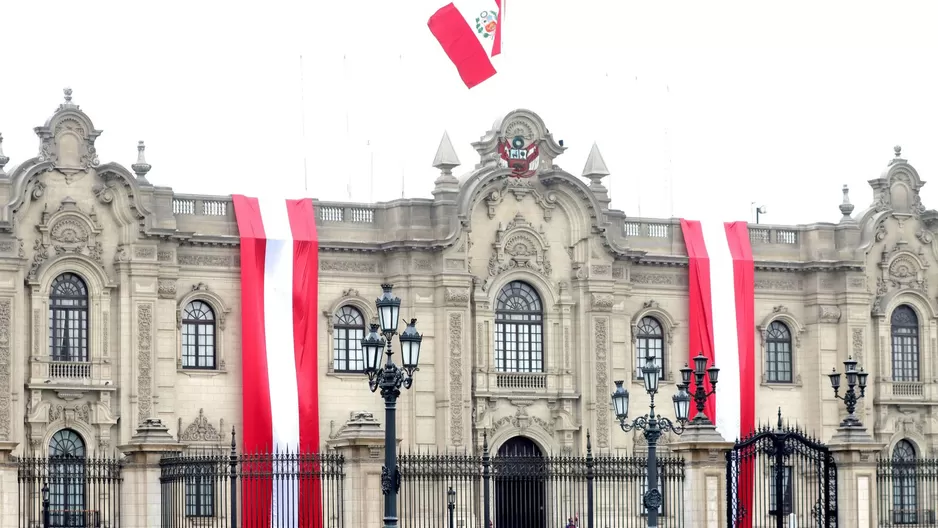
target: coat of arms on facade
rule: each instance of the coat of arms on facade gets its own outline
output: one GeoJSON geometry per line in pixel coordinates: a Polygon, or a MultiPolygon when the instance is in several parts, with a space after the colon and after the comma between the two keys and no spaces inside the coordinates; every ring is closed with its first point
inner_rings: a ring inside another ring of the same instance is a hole
{"type": "Polygon", "coordinates": [[[510,141],[502,139],[498,144],[498,151],[500,157],[512,171],[511,176],[518,178],[527,178],[533,176],[537,168],[537,160],[539,152],[538,147],[534,142],[527,144],[523,136],[518,135],[513,137],[510,141]]]}

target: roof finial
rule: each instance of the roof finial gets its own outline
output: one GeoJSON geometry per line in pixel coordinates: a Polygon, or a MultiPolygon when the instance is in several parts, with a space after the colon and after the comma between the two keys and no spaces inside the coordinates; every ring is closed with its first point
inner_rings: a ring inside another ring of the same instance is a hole
{"type": "Polygon", "coordinates": [[[71,105],[72,97],[72,90],[70,87],[66,87],[63,91],[64,92],[65,100],[65,104],[69,105],[70,103],[71,105]]]}
{"type": "Polygon", "coordinates": [[[848,185],[844,184],[842,189],[843,191],[843,201],[839,208],[843,215],[842,220],[841,218],[840,223],[844,223],[852,221],[851,215],[855,207],[850,201],[849,196],[849,190],[848,185]]]}
{"type": "Polygon", "coordinates": [[[899,145],[895,145],[894,148],[895,158],[899,158],[901,157],[901,153],[902,147],[899,145]]]}
{"type": "Polygon", "coordinates": [[[10,158],[4,155],[2,147],[3,138],[0,132],[0,176],[5,176],[6,174],[4,170],[5,165],[8,163],[10,158]]]}
{"type": "Polygon", "coordinates": [[[610,174],[608,169],[596,143],[594,142],[591,148],[582,173],[582,177],[590,179],[590,189],[599,201],[603,204],[603,209],[607,208],[611,200],[608,196],[608,191],[602,183],[602,179],[610,174]]]}
{"type": "Polygon", "coordinates": [[[139,140],[137,149],[138,151],[138,157],[137,162],[130,166],[137,176],[139,180],[146,182],[146,175],[151,168],[151,165],[146,162],[145,155],[145,144],[143,140],[139,140]]]}
{"type": "Polygon", "coordinates": [[[459,180],[453,176],[452,169],[459,166],[460,162],[447,132],[445,131],[434,158],[432,166],[440,170],[440,176],[434,181],[435,187],[432,194],[435,196],[453,193],[458,193],[459,180]]]}

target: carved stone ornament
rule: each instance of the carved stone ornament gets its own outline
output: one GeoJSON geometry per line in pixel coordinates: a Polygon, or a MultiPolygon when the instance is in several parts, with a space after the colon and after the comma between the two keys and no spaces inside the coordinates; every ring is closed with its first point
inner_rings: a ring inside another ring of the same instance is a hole
{"type": "Polygon", "coordinates": [[[876,212],[890,211],[898,215],[923,215],[926,210],[921,201],[920,190],[924,184],[917,172],[906,160],[901,158],[901,148],[897,146],[895,150],[896,156],[888,165],[880,177],[869,182],[874,192],[874,198],[873,207],[876,212]]]}
{"type": "Polygon", "coordinates": [[[452,440],[452,445],[459,446],[463,444],[463,379],[464,375],[462,367],[463,363],[463,315],[459,313],[449,313],[449,350],[450,398],[450,433],[452,440]]]}
{"type": "Polygon", "coordinates": [[[604,293],[593,293],[591,296],[591,306],[594,311],[611,311],[614,305],[614,297],[612,294],[604,293]]]}
{"type": "Polygon", "coordinates": [[[204,409],[200,408],[198,415],[183,431],[182,426],[182,418],[178,419],[179,442],[222,442],[222,437],[220,431],[224,431],[224,419],[220,420],[218,430],[213,426],[204,415],[204,409]]]}
{"type": "Polygon", "coordinates": [[[445,291],[445,300],[448,306],[466,306],[470,299],[470,293],[468,288],[452,287],[447,287],[445,291]]]}
{"type": "Polygon", "coordinates": [[[94,129],[90,120],[76,105],[71,103],[71,89],[66,89],[66,103],[61,105],[53,117],[43,126],[34,129],[40,140],[40,161],[51,162],[54,168],[67,176],[99,166],[99,162],[94,143],[102,131],[94,129]]]}
{"type": "Polygon", "coordinates": [[[73,405],[50,405],[48,409],[48,422],[51,423],[59,420],[63,420],[67,423],[75,420],[90,424],[92,423],[92,411],[91,406],[88,402],[85,402],[73,405]]]}
{"type": "Polygon", "coordinates": [[[152,411],[153,377],[152,372],[152,362],[153,314],[153,305],[146,303],[137,304],[137,387],[138,423],[142,422],[151,417],[152,411]]]}
{"type": "Polygon", "coordinates": [[[175,299],[177,292],[177,284],[176,280],[170,279],[160,279],[158,282],[158,294],[160,298],[165,299],[175,299]]]}
{"type": "Polygon", "coordinates": [[[876,295],[873,306],[873,313],[881,312],[883,298],[892,291],[916,290],[928,295],[928,279],[927,279],[929,264],[922,256],[906,249],[904,243],[898,243],[890,250],[883,250],[879,265],[881,276],[876,278],[876,295]]]}
{"type": "Polygon", "coordinates": [[[596,384],[595,388],[595,396],[597,403],[596,408],[597,430],[597,444],[599,448],[608,448],[609,444],[610,427],[609,422],[610,418],[608,400],[609,389],[608,370],[609,334],[608,330],[609,322],[606,318],[596,318],[594,323],[596,384]]]}
{"type": "Polygon", "coordinates": [[[498,207],[503,201],[506,195],[510,192],[519,203],[526,196],[530,195],[541,208],[544,220],[549,222],[552,218],[553,211],[558,205],[556,192],[548,190],[544,192],[529,179],[508,178],[500,183],[497,187],[490,190],[485,196],[484,200],[487,207],[487,212],[489,219],[494,219],[498,207]]]}
{"type": "Polygon", "coordinates": [[[818,305],[818,317],[820,322],[825,323],[830,323],[835,324],[839,322],[841,318],[841,311],[839,307],[831,305],[818,305]]]}
{"type": "Polygon", "coordinates": [[[0,298],[0,441],[11,439],[12,427],[12,362],[11,350],[12,340],[12,322],[13,302],[12,298],[0,298]]]}
{"type": "Polygon", "coordinates": [[[27,276],[30,281],[36,280],[41,269],[48,259],[65,255],[80,255],[90,259],[103,267],[103,247],[98,237],[103,231],[93,207],[88,213],[83,212],[73,198],[65,197],[54,212],[50,212],[47,203],[36,226],[38,235],[33,244],[33,256],[27,276]]]}
{"type": "Polygon", "coordinates": [[[495,241],[492,245],[493,253],[488,264],[488,276],[482,286],[483,291],[487,291],[494,279],[503,273],[517,269],[526,269],[540,274],[548,279],[553,271],[549,259],[549,245],[542,230],[537,230],[518,212],[513,221],[503,228],[500,224],[496,232],[495,241]]]}

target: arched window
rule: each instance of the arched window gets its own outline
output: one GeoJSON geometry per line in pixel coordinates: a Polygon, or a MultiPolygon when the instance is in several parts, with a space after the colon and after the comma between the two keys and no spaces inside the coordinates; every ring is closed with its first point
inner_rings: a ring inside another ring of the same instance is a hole
{"type": "Polygon", "coordinates": [[[663,329],[659,320],[653,317],[647,316],[641,319],[636,328],[636,378],[643,378],[642,369],[646,363],[649,356],[655,357],[655,363],[660,369],[659,379],[665,379],[667,374],[664,365],[664,360],[665,346],[663,329]]]}
{"type": "Polygon", "coordinates": [[[216,369],[216,320],[214,310],[205,302],[201,300],[193,300],[186,305],[183,311],[182,322],[182,366],[186,369],[216,369]]]}
{"type": "Polygon", "coordinates": [[[917,483],[915,478],[916,472],[916,458],[914,446],[907,440],[900,440],[894,448],[892,457],[893,473],[893,524],[917,524],[917,483]]]}
{"type": "Polygon", "coordinates": [[[339,308],[333,316],[333,351],[334,357],[333,370],[337,372],[364,372],[364,356],[361,342],[365,334],[365,321],[361,312],[352,306],[346,305],[339,308]]]}
{"type": "Polygon", "coordinates": [[[83,526],[85,521],[85,463],[86,451],[84,441],[74,430],[63,429],[56,432],[51,438],[49,448],[49,505],[51,526],[59,527],[74,526],[83,526]]]}
{"type": "Polygon", "coordinates": [[[87,362],[89,358],[88,351],[88,292],[85,282],[78,276],[72,273],[63,273],[53,280],[50,293],[49,336],[50,355],[53,361],[87,362]]]}
{"type": "Polygon", "coordinates": [[[919,328],[917,315],[909,305],[901,305],[893,311],[891,319],[893,380],[911,382],[920,381],[919,366],[919,328]]]}
{"type": "Polygon", "coordinates": [[[791,383],[793,367],[792,359],[792,340],[791,333],[787,325],[779,321],[773,321],[769,326],[766,332],[766,378],[768,382],[777,383],[791,383]]]}
{"type": "Polygon", "coordinates": [[[543,311],[541,299],[535,290],[528,284],[520,281],[513,281],[502,288],[496,299],[495,330],[495,369],[500,372],[540,372],[544,371],[543,342],[543,311]]]}

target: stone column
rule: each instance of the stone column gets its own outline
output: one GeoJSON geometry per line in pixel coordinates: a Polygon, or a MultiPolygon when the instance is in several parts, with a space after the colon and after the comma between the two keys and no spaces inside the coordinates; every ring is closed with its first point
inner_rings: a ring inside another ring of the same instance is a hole
{"type": "Polygon", "coordinates": [[[345,458],[345,472],[344,495],[341,509],[345,518],[343,525],[351,527],[381,526],[383,516],[383,498],[380,481],[384,450],[384,431],[371,412],[355,411],[350,413],[350,418],[327,443],[345,458]]]}
{"type": "Polygon", "coordinates": [[[865,428],[851,427],[839,427],[837,431],[828,444],[837,465],[838,473],[838,526],[845,528],[872,528],[878,526],[878,518],[877,503],[878,493],[876,475],[877,454],[881,452],[884,445],[874,441],[865,428]]]}
{"type": "Polygon", "coordinates": [[[725,455],[733,446],[733,442],[728,442],[718,433],[713,425],[688,426],[678,442],[671,444],[671,451],[685,459],[685,474],[683,503],[686,525],[701,528],[719,528],[726,525],[725,513],[726,497],[726,460],[725,455]]]}
{"type": "Polygon", "coordinates": [[[18,524],[18,500],[17,465],[12,456],[12,452],[18,445],[17,442],[0,442],[0,528],[16,528],[18,524]]]}
{"type": "Polygon", "coordinates": [[[126,457],[123,469],[123,483],[121,493],[120,525],[125,526],[161,526],[160,459],[166,454],[180,451],[182,446],[169,434],[168,429],[159,419],[147,419],[139,425],[129,443],[117,447],[126,457]]]}

